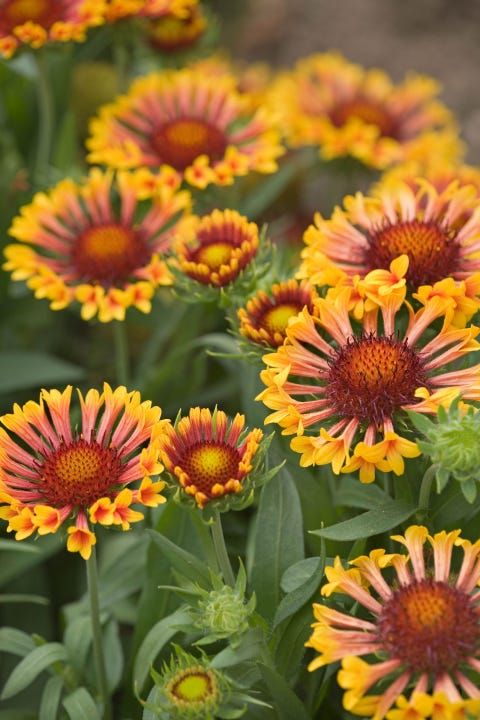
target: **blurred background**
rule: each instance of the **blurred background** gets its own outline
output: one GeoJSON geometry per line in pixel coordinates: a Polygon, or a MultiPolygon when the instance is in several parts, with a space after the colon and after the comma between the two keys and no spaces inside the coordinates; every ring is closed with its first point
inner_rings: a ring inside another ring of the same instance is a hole
{"type": "Polygon", "coordinates": [[[385,69],[398,83],[409,71],[433,75],[443,86],[442,98],[458,116],[463,136],[469,147],[467,158],[470,163],[480,164],[480,101],[479,82],[480,60],[480,1],[472,0],[320,0],[214,0],[211,4],[224,20],[223,42],[230,47],[232,54],[250,60],[265,60],[277,66],[290,66],[297,58],[315,52],[338,50],[351,60],[366,66],[375,66],[385,69]]]}

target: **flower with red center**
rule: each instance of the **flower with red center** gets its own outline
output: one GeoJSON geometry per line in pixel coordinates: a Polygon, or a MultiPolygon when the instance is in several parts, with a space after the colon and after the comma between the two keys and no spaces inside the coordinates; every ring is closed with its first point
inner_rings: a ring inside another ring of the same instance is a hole
{"type": "Polygon", "coordinates": [[[284,434],[297,434],[290,446],[301,455],[301,466],[331,464],[335,473],[360,470],[360,481],[373,482],[376,467],[401,475],[404,471],[403,457],[414,457],[421,454],[415,443],[397,434],[395,428],[410,425],[404,410],[414,410],[421,413],[435,413],[440,404],[448,405],[457,394],[466,399],[477,399],[480,387],[480,364],[464,369],[447,371],[446,366],[455,360],[480,349],[480,344],[474,339],[480,331],[476,326],[465,329],[452,328],[446,317],[442,327],[434,331],[430,326],[445,314],[444,303],[436,297],[417,313],[411,313],[406,330],[395,296],[391,296],[392,301],[364,313],[360,329],[349,319],[350,289],[345,287],[335,301],[320,298],[316,302],[319,318],[313,316],[305,309],[289,322],[285,344],[276,351],[263,357],[267,367],[260,375],[267,388],[258,396],[273,412],[265,422],[280,424],[284,434]]]}
{"type": "Polygon", "coordinates": [[[14,405],[13,412],[0,417],[0,466],[1,470],[0,491],[0,516],[9,520],[8,531],[14,531],[17,540],[21,540],[36,532],[40,535],[56,532],[69,521],[67,549],[87,559],[96,540],[92,527],[96,522],[105,525],[120,525],[123,530],[128,530],[131,523],[143,519],[142,513],[132,509],[132,504],[155,507],[166,500],[159,494],[166,483],[150,479],[163,470],[155,440],[165,421],[160,422],[161,410],[149,401],[142,402],[138,392],[128,392],[125,387],[112,388],[106,383],[102,393],[92,388],[85,396],[78,390],[81,422],[76,421],[76,411],[71,409],[72,386],[68,386],[63,392],[42,390],[39,403],[30,400],[22,407],[14,405]],[[142,481],[139,487],[130,487],[138,481],[142,481]]]}
{"type": "Polygon", "coordinates": [[[249,340],[261,346],[277,347],[283,344],[290,319],[296,316],[305,306],[311,314],[315,314],[314,299],[318,297],[313,287],[306,283],[291,279],[272,285],[269,295],[262,290],[248,301],[245,308],[241,308],[237,312],[240,323],[240,333],[249,340]]]}
{"type": "Polygon", "coordinates": [[[145,313],[150,312],[152,297],[157,286],[171,284],[172,278],[162,257],[167,251],[181,215],[189,205],[189,195],[184,192],[176,192],[177,180],[168,171],[158,176],[150,188],[150,174],[119,172],[115,180],[111,171],[104,173],[94,168],[87,179],[79,184],[70,179],[63,180],[47,194],[38,193],[13,221],[10,234],[22,243],[6,246],[5,253],[7,260],[3,268],[10,271],[14,280],[25,280],[38,298],[50,299],[52,309],[61,309],[76,301],[82,304],[82,317],[87,320],[97,314],[101,322],[124,319],[126,309],[133,306],[145,313]]]}
{"type": "Polygon", "coordinates": [[[260,243],[257,225],[234,210],[227,209],[222,211],[214,210],[211,214],[198,218],[189,219],[180,229],[174,246],[175,254],[174,264],[178,266],[182,274],[198,283],[219,288],[229,285],[238,279],[242,272],[250,265],[257,254],[260,243]]]}
{"type": "Polygon", "coordinates": [[[202,9],[198,6],[193,6],[185,16],[179,17],[172,12],[157,19],[150,20],[146,26],[146,32],[149,43],[157,51],[168,54],[175,53],[186,50],[197,44],[204,35],[207,28],[207,21],[202,9]]]}
{"type": "Polygon", "coordinates": [[[480,699],[468,699],[450,700],[444,692],[436,692],[432,694],[421,692],[414,692],[408,700],[403,694],[397,699],[396,708],[389,711],[386,716],[387,720],[473,720],[480,717],[480,699]]]}
{"type": "Polygon", "coordinates": [[[198,0],[107,0],[105,12],[105,18],[107,22],[111,23],[121,19],[135,17],[157,18],[170,15],[181,18],[187,16],[191,9],[197,5],[198,0]]]}
{"type": "MultiPolygon", "coordinates": [[[[472,184],[480,196],[480,169],[472,165],[443,162],[433,157],[426,162],[418,162],[412,161],[400,164],[383,173],[378,183],[374,184],[373,193],[378,194],[383,189],[402,182],[409,186],[413,191],[417,190],[419,177],[427,180],[439,194],[445,191],[450,184],[456,181],[459,188],[472,184]]],[[[470,217],[472,211],[470,207],[467,211],[470,217]]]]}
{"type": "Polygon", "coordinates": [[[452,306],[471,305],[470,318],[479,306],[477,297],[480,266],[479,250],[480,210],[478,203],[478,191],[471,185],[460,186],[455,180],[442,190],[437,190],[429,181],[417,179],[408,184],[397,182],[380,186],[376,195],[366,196],[360,193],[344,198],[344,209],[336,208],[330,220],[316,214],[315,225],[310,226],[304,236],[306,247],[302,253],[303,262],[298,275],[320,285],[350,284],[357,275],[363,282],[367,274],[376,269],[387,270],[395,259],[404,254],[408,259],[407,283],[410,290],[414,292],[423,285],[421,293],[429,295],[444,294],[445,288],[437,286],[447,278],[453,278],[450,296],[452,306]]]}
{"type": "Polygon", "coordinates": [[[438,92],[438,85],[432,78],[421,76],[410,76],[402,85],[394,86],[386,74],[378,69],[366,70],[348,61],[338,54],[317,54],[300,60],[292,71],[281,74],[271,90],[271,104],[281,116],[289,144],[293,146],[318,145],[324,158],[329,159],[345,156],[350,156],[373,168],[383,168],[410,158],[418,159],[436,154],[454,160],[458,157],[460,146],[451,114],[435,97],[438,92]]]}
{"type": "MultiPolygon", "coordinates": [[[[346,711],[361,703],[374,702],[373,720],[381,720],[406,688],[413,685],[413,694],[434,692],[435,702],[439,703],[441,692],[453,707],[467,698],[479,699],[478,678],[480,671],[480,597],[476,587],[480,578],[480,541],[473,543],[460,537],[460,531],[440,532],[432,536],[424,526],[410,526],[404,536],[392,536],[394,540],[405,546],[408,553],[386,554],[382,548],[350,561],[351,569],[344,569],[338,556],[333,566],[326,569],[328,583],[322,587],[322,595],[329,597],[333,593],[343,593],[353,598],[370,616],[360,613],[358,617],[318,604],[313,605],[316,621],[312,635],[306,644],[321,653],[308,665],[310,670],[341,660],[343,666],[338,675],[338,683],[345,691],[343,702],[346,711]],[[463,556],[459,569],[451,569],[454,547],[462,548],[463,556]],[[429,546],[427,554],[423,546],[427,541],[429,546]],[[372,689],[374,696],[366,695],[372,689]]],[[[391,713],[388,718],[408,717],[391,713]]]]}
{"type": "MultiPolygon", "coordinates": [[[[239,495],[239,499],[243,505],[252,488],[263,452],[261,445],[263,434],[261,430],[256,428],[250,431],[244,430],[245,420],[243,415],[238,414],[230,421],[223,411],[215,410],[213,415],[209,409],[196,407],[191,409],[187,417],[180,418],[174,427],[166,424],[158,440],[161,458],[167,470],[174,476],[176,485],[180,484],[186,494],[194,499],[195,504],[202,509],[208,504],[212,503],[220,509],[228,509],[236,498],[226,498],[230,495],[239,495]]],[[[185,493],[180,493],[178,497],[182,497],[185,493]]]]}
{"type": "Polygon", "coordinates": [[[93,26],[100,25],[103,21],[103,15],[106,4],[105,0],[39,0],[3,0],[0,7],[0,56],[7,58],[11,57],[22,44],[37,49],[46,43],[53,42],[84,41],[86,31],[93,26]]]}
{"type": "Polygon", "coordinates": [[[277,169],[276,158],[284,152],[278,141],[278,133],[267,111],[261,108],[255,111],[250,108],[248,96],[237,92],[229,77],[212,78],[193,70],[187,70],[152,73],[135,81],[127,94],[101,109],[99,116],[91,122],[91,136],[87,142],[90,162],[104,164],[117,168],[133,168],[143,166],[155,169],[167,164],[190,184],[203,190],[209,183],[231,184],[236,176],[246,175],[250,171],[270,173],[277,169]]]}

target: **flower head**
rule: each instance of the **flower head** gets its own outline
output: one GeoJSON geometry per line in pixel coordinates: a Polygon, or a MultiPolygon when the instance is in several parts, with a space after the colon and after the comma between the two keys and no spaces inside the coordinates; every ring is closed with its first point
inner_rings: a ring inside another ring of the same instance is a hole
{"type": "Polygon", "coordinates": [[[198,218],[191,218],[180,228],[174,245],[175,255],[173,265],[179,269],[179,274],[191,279],[197,284],[221,289],[235,282],[250,265],[256,256],[260,246],[258,226],[234,210],[214,210],[211,214],[198,218]]]}
{"type": "Polygon", "coordinates": [[[180,418],[174,426],[166,425],[158,440],[162,460],[166,468],[174,477],[176,486],[180,485],[179,497],[189,496],[198,507],[203,508],[208,505],[224,510],[237,504],[242,507],[250,502],[256,477],[262,464],[265,448],[262,442],[263,432],[257,428],[250,431],[245,429],[245,419],[243,415],[237,414],[231,421],[222,410],[216,410],[212,413],[209,409],[197,407],[190,409],[188,416],[180,418]]]}
{"type": "Polygon", "coordinates": [[[47,194],[38,193],[13,221],[10,234],[23,244],[7,245],[5,269],[11,271],[14,280],[25,280],[38,298],[50,299],[52,309],[62,309],[75,301],[82,305],[82,317],[87,320],[98,314],[99,321],[124,320],[126,309],[132,306],[147,314],[151,308],[151,300],[157,286],[171,284],[172,278],[162,257],[168,250],[179,219],[189,205],[189,196],[184,192],[176,193],[176,180],[168,171],[157,177],[152,186],[149,174],[120,172],[115,180],[111,171],[105,173],[93,168],[86,180],[79,184],[70,179],[63,180],[47,194]]]}
{"type": "Polygon", "coordinates": [[[155,169],[167,164],[191,185],[202,189],[211,183],[223,185],[232,183],[235,177],[248,174],[251,170],[270,174],[277,169],[276,158],[283,153],[273,121],[265,109],[251,110],[248,97],[234,90],[232,81],[227,77],[208,77],[198,71],[186,70],[150,74],[135,81],[126,95],[101,109],[99,116],[91,122],[91,136],[88,142],[90,162],[104,164],[117,168],[134,168],[144,166],[155,169]]]}
{"type": "Polygon", "coordinates": [[[81,418],[78,429],[74,425],[71,403],[72,387],[68,386],[63,392],[42,390],[39,403],[30,400],[22,407],[15,405],[12,413],[0,417],[0,461],[1,475],[0,486],[1,516],[9,520],[8,530],[16,533],[16,540],[22,540],[35,532],[41,535],[56,532],[69,521],[67,548],[87,560],[96,541],[92,526],[98,523],[108,526],[119,525],[127,531],[132,523],[143,519],[142,513],[132,509],[132,505],[155,506],[166,501],[160,493],[166,483],[150,479],[162,471],[154,436],[164,422],[159,423],[161,410],[149,401],[142,402],[138,392],[128,392],[125,387],[112,388],[105,383],[102,394],[92,388],[85,396],[78,390],[81,418]],[[142,481],[139,487],[130,487],[137,481],[142,481]]]}
{"type": "Polygon", "coordinates": [[[22,44],[36,49],[50,42],[84,41],[86,32],[90,27],[102,24],[106,4],[105,0],[55,0],[3,0],[0,9],[0,56],[10,58],[22,44]]]}
{"type": "Polygon", "coordinates": [[[175,653],[168,664],[164,663],[161,674],[152,669],[152,676],[155,686],[148,701],[142,704],[154,712],[157,720],[214,720],[218,717],[242,717],[247,710],[247,703],[264,704],[246,694],[245,689],[221,672],[212,667],[207,657],[203,654],[199,657],[188,654],[178,646],[174,646],[175,653]]]}
{"type": "Polygon", "coordinates": [[[454,360],[480,348],[475,338],[479,328],[457,329],[451,327],[446,317],[443,326],[433,336],[428,327],[445,314],[445,306],[439,299],[433,300],[416,313],[411,312],[407,328],[403,324],[400,302],[394,295],[386,298],[383,305],[364,314],[360,328],[349,317],[351,289],[345,288],[335,301],[320,299],[316,301],[319,318],[313,317],[306,308],[288,324],[286,343],[275,352],[263,357],[268,368],[260,374],[267,388],[258,396],[273,412],[265,421],[280,424],[284,434],[297,434],[290,444],[301,455],[302,466],[330,464],[335,473],[360,470],[360,479],[365,482],[373,481],[375,468],[391,470],[400,476],[404,471],[404,457],[414,457],[421,454],[415,443],[398,434],[400,426],[405,433],[406,410],[434,413],[440,404],[448,405],[457,394],[470,400],[478,397],[480,365],[448,372],[446,366],[454,360]]]}
{"type": "MultiPolygon", "coordinates": [[[[427,528],[420,526],[410,526],[404,536],[392,536],[394,540],[405,546],[408,554],[398,553],[387,555],[383,549],[373,550],[370,554],[350,561],[351,569],[344,569],[339,558],[326,571],[328,582],[322,589],[322,595],[329,597],[334,593],[343,593],[353,598],[368,614],[368,620],[319,604],[313,605],[316,622],[307,645],[320,653],[309,665],[310,670],[341,660],[343,665],[338,675],[338,684],[346,691],[343,699],[344,709],[351,710],[361,701],[375,698],[373,720],[381,720],[404,690],[413,682],[416,693],[444,693],[449,702],[454,704],[468,698],[478,699],[478,674],[480,670],[480,650],[479,595],[475,589],[480,577],[480,540],[473,544],[461,538],[459,530],[429,535],[427,528]],[[451,569],[454,547],[462,548],[463,556],[458,572],[451,569]],[[372,689],[374,696],[366,695],[372,689]],[[425,542],[430,552],[425,552],[425,542]]],[[[422,718],[430,715],[393,715],[386,716],[393,719],[422,718]]]]}
{"type": "Polygon", "coordinates": [[[370,271],[388,270],[393,262],[403,255],[407,261],[403,273],[409,289],[413,292],[418,290],[420,303],[426,297],[441,294],[450,297],[452,306],[464,307],[472,317],[479,305],[476,286],[480,269],[479,249],[480,211],[478,207],[478,193],[472,185],[460,186],[455,180],[442,190],[437,190],[429,181],[417,179],[408,184],[400,182],[381,185],[375,195],[365,196],[360,193],[344,198],[344,209],[336,208],[330,220],[316,214],[314,226],[310,226],[304,236],[306,247],[302,254],[303,262],[299,275],[316,284],[351,284],[357,277],[363,284],[370,271]],[[444,283],[450,277],[448,288],[444,283]]]}
{"type": "Polygon", "coordinates": [[[437,423],[432,422],[424,416],[410,413],[410,418],[415,426],[420,430],[425,439],[418,440],[418,445],[422,452],[430,457],[433,464],[436,468],[437,490],[442,491],[451,476],[458,481],[466,499],[472,504],[476,498],[477,494],[478,469],[480,465],[480,416],[475,408],[458,402],[458,397],[450,406],[447,412],[444,407],[439,407],[437,415],[437,423]]]}
{"type": "Polygon", "coordinates": [[[300,60],[292,71],[282,74],[271,90],[271,102],[282,118],[288,141],[292,146],[319,145],[323,156],[327,159],[349,155],[374,168],[384,168],[408,158],[420,158],[434,154],[455,159],[459,152],[459,143],[456,137],[451,113],[435,98],[438,92],[438,85],[432,78],[421,76],[411,76],[400,85],[394,86],[386,74],[377,69],[367,70],[348,61],[338,54],[318,54],[300,60]]]}
{"type": "Polygon", "coordinates": [[[262,290],[257,292],[247,303],[245,307],[238,310],[238,317],[240,321],[240,333],[250,341],[261,346],[276,347],[282,345],[286,337],[286,332],[290,319],[295,316],[306,306],[310,314],[315,314],[314,300],[317,296],[315,290],[307,283],[291,279],[272,285],[269,294],[262,290]]]}
{"type": "Polygon", "coordinates": [[[408,700],[403,694],[398,698],[395,709],[390,710],[386,716],[387,720],[474,720],[480,716],[480,699],[464,699],[452,700],[442,691],[431,694],[416,691],[408,700]]]}
{"type": "Polygon", "coordinates": [[[191,9],[197,5],[198,0],[107,0],[107,4],[105,12],[105,17],[107,22],[114,22],[121,19],[135,17],[144,17],[154,19],[170,15],[177,17],[185,17],[191,9]]]}
{"type": "Polygon", "coordinates": [[[148,41],[153,48],[161,53],[170,54],[185,51],[196,45],[205,34],[207,27],[207,20],[201,6],[194,5],[187,10],[185,15],[180,16],[173,12],[166,14],[159,18],[150,20],[146,26],[146,33],[148,41]]]}
{"type": "Polygon", "coordinates": [[[433,156],[424,162],[410,161],[391,168],[382,175],[379,182],[374,187],[374,193],[378,194],[382,188],[403,182],[414,190],[418,187],[418,180],[422,178],[430,183],[440,195],[452,182],[457,182],[459,188],[472,184],[480,195],[480,169],[472,165],[453,163],[440,160],[433,156]]]}

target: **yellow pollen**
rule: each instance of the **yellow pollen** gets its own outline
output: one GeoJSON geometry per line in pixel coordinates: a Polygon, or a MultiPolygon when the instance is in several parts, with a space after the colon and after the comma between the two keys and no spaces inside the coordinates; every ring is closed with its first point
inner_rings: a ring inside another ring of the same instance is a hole
{"type": "Polygon", "coordinates": [[[40,20],[48,13],[49,7],[49,0],[14,0],[9,4],[7,4],[3,11],[8,21],[16,25],[22,24],[28,21],[32,21],[34,22],[40,20]]]}
{"type": "Polygon", "coordinates": [[[408,617],[408,622],[411,623],[412,627],[418,629],[429,628],[433,626],[439,626],[455,619],[451,617],[452,609],[451,604],[447,603],[447,598],[437,593],[432,592],[430,588],[420,590],[405,599],[405,610],[408,617]]]}
{"type": "Polygon", "coordinates": [[[56,460],[55,469],[56,474],[59,480],[66,485],[78,485],[90,483],[92,479],[96,477],[101,468],[101,459],[98,453],[93,448],[85,447],[73,447],[64,451],[56,460]]]}
{"type": "Polygon", "coordinates": [[[284,334],[289,322],[290,318],[295,316],[299,313],[300,309],[297,305],[286,303],[268,310],[263,317],[263,323],[266,328],[272,332],[276,332],[284,334]]]}
{"type": "Polygon", "coordinates": [[[230,454],[224,450],[221,446],[210,446],[202,445],[194,449],[190,456],[190,461],[193,467],[196,467],[199,472],[204,474],[213,478],[219,478],[224,476],[226,467],[229,463],[230,459],[230,454]]]}
{"type": "Polygon", "coordinates": [[[188,675],[175,684],[173,691],[176,696],[187,702],[197,702],[205,699],[211,692],[211,685],[209,675],[198,673],[193,673],[188,675]]]}
{"type": "Polygon", "coordinates": [[[164,129],[166,140],[173,145],[180,145],[189,148],[196,148],[207,144],[209,137],[209,127],[204,123],[188,119],[184,119],[173,122],[164,129]]]}
{"type": "Polygon", "coordinates": [[[227,265],[231,258],[233,248],[230,244],[223,242],[216,242],[200,247],[196,255],[196,262],[203,263],[213,270],[217,270],[222,265],[227,265]]]}
{"type": "Polygon", "coordinates": [[[384,384],[390,382],[394,377],[398,379],[403,377],[410,370],[407,357],[403,359],[396,345],[380,344],[372,343],[368,345],[359,345],[352,349],[349,361],[351,377],[356,379],[357,383],[366,387],[373,386],[377,386],[380,379],[384,384]]]}
{"type": "Polygon", "coordinates": [[[116,258],[123,255],[130,249],[131,241],[131,232],[117,225],[110,226],[109,225],[91,228],[83,237],[83,253],[92,259],[104,261],[110,258],[116,258]]]}

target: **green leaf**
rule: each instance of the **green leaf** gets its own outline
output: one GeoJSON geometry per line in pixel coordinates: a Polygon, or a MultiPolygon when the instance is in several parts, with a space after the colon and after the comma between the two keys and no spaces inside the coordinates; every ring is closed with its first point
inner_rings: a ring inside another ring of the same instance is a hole
{"type": "Polygon", "coordinates": [[[185,577],[204,586],[209,585],[209,577],[208,570],[203,562],[192,554],[176,545],[163,535],[153,530],[147,531],[151,538],[170,562],[173,568],[179,572],[185,577]]]}
{"type": "Polygon", "coordinates": [[[263,632],[258,628],[253,628],[246,632],[242,638],[238,646],[234,648],[230,646],[224,649],[213,658],[210,664],[212,668],[221,669],[231,667],[252,659],[258,659],[261,653],[262,647],[265,641],[263,632]]]}
{"type": "Polygon", "coordinates": [[[92,632],[90,615],[82,615],[69,622],[65,630],[63,641],[65,646],[71,663],[79,674],[83,674],[87,656],[92,640],[92,632]]]}
{"type": "Polygon", "coordinates": [[[348,507],[364,509],[370,509],[388,502],[389,498],[383,490],[378,485],[372,484],[362,484],[357,479],[350,476],[345,476],[339,478],[335,486],[334,497],[334,505],[348,507]]]}
{"type": "Polygon", "coordinates": [[[0,651],[9,653],[23,657],[27,655],[36,647],[34,642],[30,635],[15,628],[7,627],[0,628],[0,651]]]}
{"type": "Polygon", "coordinates": [[[63,383],[84,378],[84,370],[78,366],[45,353],[33,352],[7,352],[0,352],[0,393],[52,384],[56,386],[63,383]]]}
{"type": "Polygon", "coordinates": [[[279,720],[310,720],[309,716],[304,706],[298,697],[287,683],[285,679],[272,668],[260,663],[259,665],[260,671],[274,701],[274,706],[279,720]]]}
{"type": "Polygon", "coordinates": [[[57,716],[63,688],[63,679],[60,677],[52,677],[46,682],[43,692],[39,711],[38,720],[56,720],[57,716]]]}
{"type": "Polygon", "coordinates": [[[311,577],[321,558],[318,555],[301,560],[288,568],[283,575],[281,581],[281,588],[286,593],[290,593],[304,584],[311,577]]]}
{"type": "Polygon", "coordinates": [[[139,649],[135,660],[133,674],[133,684],[137,692],[141,693],[143,687],[148,677],[150,669],[161,650],[171,639],[178,631],[178,626],[189,622],[190,617],[188,611],[181,609],[164,618],[155,624],[146,636],[139,649]]]}
{"type": "Polygon", "coordinates": [[[462,492],[464,496],[468,503],[473,504],[477,496],[477,485],[474,479],[470,478],[460,484],[462,492]]]}
{"type": "Polygon", "coordinates": [[[40,548],[32,543],[26,542],[21,542],[14,540],[0,539],[0,551],[8,551],[24,553],[40,553],[40,548]]]}
{"type": "Polygon", "coordinates": [[[377,507],[373,510],[368,511],[351,519],[332,525],[328,527],[312,531],[312,534],[332,540],[341,541],[350,541],[373,536],[392,529],[396,527],[409,518],[416,510],[415,504],[402,500],[395,500],[377,507]]]}
{"type": "Polygon", "coordinates": [[[274,629],[287,618],[295,613],[308,602],[311,597],[319,588],[323,575],[324,560],[321,558],[315,558],[316,562],[307,580],[301,585],[285,596],[281,601],[275,614],[273,625],[274,629]]]}
{"type": "Polygon", "coordinates": [[[63,661],[67,659],[67,655],[65,647],[59,643],[47,643],[32,650],[14,669],[8,679],[4,687],[1,695],[1,699],[7,699],[15,695],[23,690],[34,681],[39,674],[58,661],[63,661]]]}
{"type": "Polygon", "coordinates": [[[78,688],[63,701],[63,705],[69,716],[70,720],[101,720],[101,715],[90,693],[84,688],[78,688]]]}
{"type": "Polygon", "coordinates": [[[275,633],[278,643],[275,650],[275,664],[277,669],[282,675],[293,680],[301,669],[302,663],[302,659],[306,651],[305,643],[311,634],[311,626],[314,619],[312,608],[310,603],[308,603],[285,623],[278,627],[275,633]]]}
{"type": "Polygon", "coordinates": [[[29,603],[43,605],[48,605],[51,601],[47,598],[42,596],[29,594],[0,594],[0,603],[29,603]]]}
{"type": "Polygon", "coordinates": [[[10,552],[2,557],[2,561],[0,564],[0,586],[8,585],[15,578],[19,576],[24,575],[26,571],[40,564],[47,558],[56,553],[60,548],[64,546],[64,541],[59,533],[38,538],[34,545],[27,542],[17,542],[19,548],[19,552],[14,553],[10,552]],[[22,551],[20,551],[21,546],[24,546],[22,551]]]}
{"type": "Polygon", "coordinates": [[[294,483],[287,470],[283,469],[275,479],[263,487],[256,520],[253,544],[253,556],[251,564],[251,585],[256,594],[258,612],[267,619],[272,619],[280,601],[280,581],[287,568],[304,557],[303,526],[299,497],[294,483]]]}
{"type": "Polygon", "coordinates": [[[124,656],[119,634],[119,627],[118,623],[115,619],[111,619],[107,624],[103,633],[104,648],[106,664],[106,671],[109,690],[112,692],[118,687],[121,681],[124,665],[124,656]]]}

